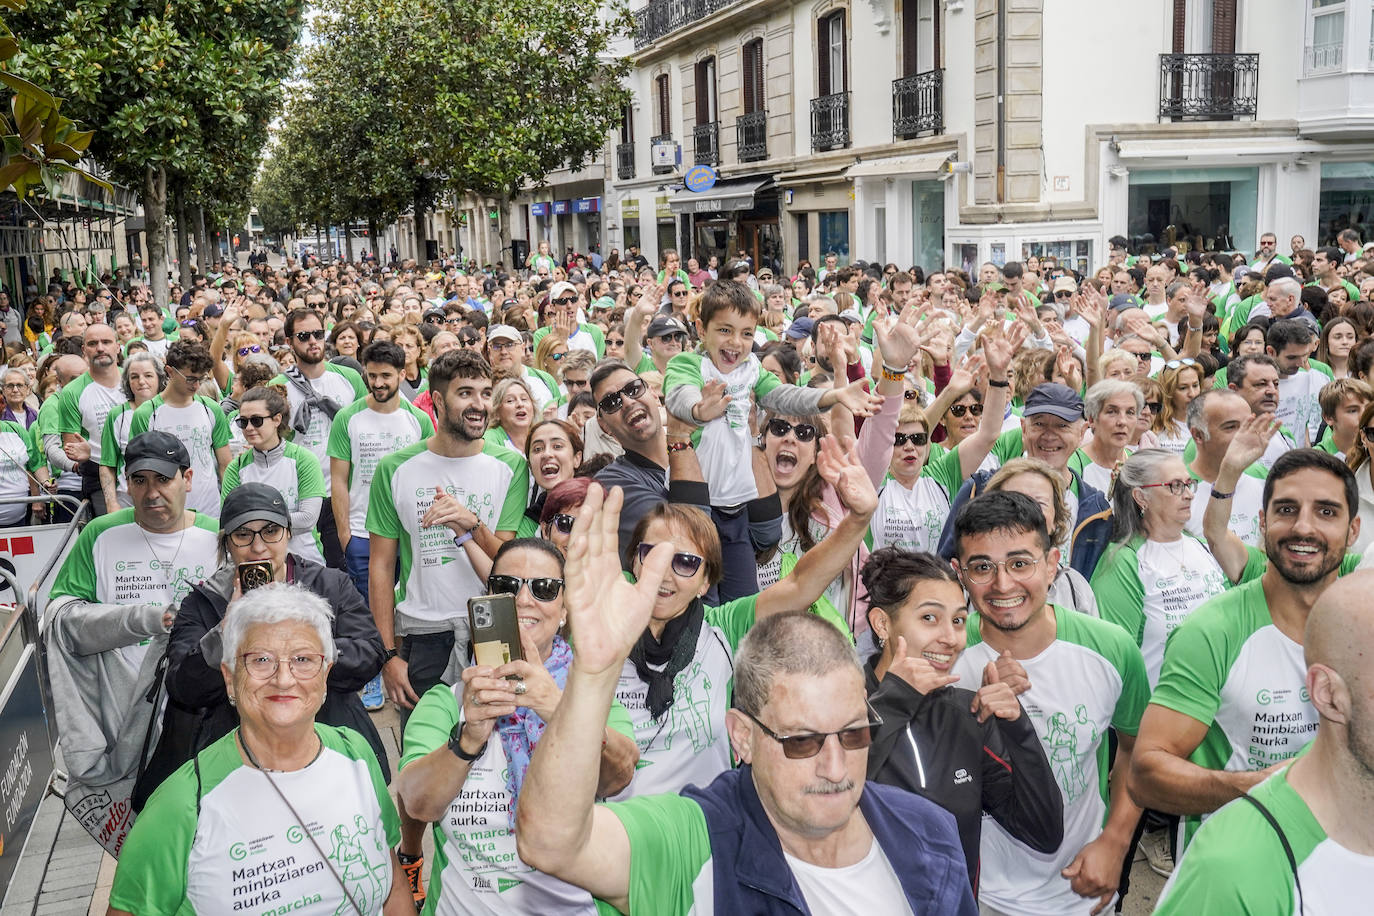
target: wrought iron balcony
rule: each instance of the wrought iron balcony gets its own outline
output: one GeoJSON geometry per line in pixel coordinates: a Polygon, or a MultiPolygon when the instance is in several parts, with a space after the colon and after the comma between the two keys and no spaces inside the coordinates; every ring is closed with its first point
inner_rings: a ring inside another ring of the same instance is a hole
{"type": "Polygon", "coordinates": [[[759,111],[741,115],[736,118],[737,138],[737,158],[739,162],[765,161],[768,157],[767,148],[767,111],[759,111]]]}
{"type": "MultiPolygon", "coordinates": [[[[651,139],[651,154],[653,147],[661,143],[671,143],[673,139],[672,135],[669,133],[656,136],[651,139]]],[[[669,174],[675,172],[675,166],[671,165],[665,166],[655,165],[652,166],[652,174],[669,174]]]]}
{"type": "Polygon", "coordinates": [[[671,33],[687,26],[739,1],[735,0],[652,0],[647,5],[634,12],[634,49],[638,50],[671,33]]]}
{"type": "Polygon", "coordinates": [[[939,134],[943,132],[943,69],[937,69],[893,80],[893,137],[907,139],[926,133],[939,134]]]}
{"type": "Polygon", "coordinates": [[[617,176],[618,180],[632,180],[635,176],[635,146],[633,142],[617,144],[616,149],[617,176]]]}
{"type": "Polygon", "coordinates": [[[1168,53],[1160,55],[1161,72],[1159,118],[1177,121],[1221,121],[1255,117],[1257,110],[1258,72],[1258,54],[1183,54],[1168,53]]]}
{"type": "Polygon", "coordinates": [[[694,155],[694,165],[718,165],[720,161],[719,142],[719,121],[695,125],[693,129],[694,155]]]}
{"type": "Polygon", "coordinates": [[[824,96],[811,100],[811,130],[813,151],[824,151],[848,147],[850,142],[849,103],[849,92],[845,91],[824,96]]]}

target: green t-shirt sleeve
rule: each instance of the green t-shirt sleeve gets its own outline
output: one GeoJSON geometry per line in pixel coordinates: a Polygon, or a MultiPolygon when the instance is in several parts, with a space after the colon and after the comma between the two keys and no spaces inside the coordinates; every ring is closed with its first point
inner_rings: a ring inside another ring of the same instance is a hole
{"type": "MultiPolygon", "coordinates": [[[[1159,678],[1151,699],[1152,703],[1179,712],[1207,725],[1212,723],[1220,705],[1221,689],[1228,674],[1229,664],[1224,645],[1219,644],[1222,634],[1213,633],[1210,610],[1205,603],[1169,635],[1159,678]]],[[[1224,611],[1238,615],[1242,609],[1227,600],[1234,591],[1211,601],[1228,601],[1224,611]]]]}
{"type": "Polygon", "coordinates": [[[703,384],[700,364],[702,357],[695,353],[683,353],[675,356],[670,359],[666,368],[664,383],[665,396],[675,388],[684,385],[700,389],[703,384]]]}
{"type": "Polygon", "coordinates": [[[408,404],[406,406],[416,418],[421,428],[421,435],[422,439],[430,437],[434,434],[434,429],[433,422],[429,415],[423,410],[408,404]]]}
{"type": "Polygon", "coordinates": [[[451,686],[440,683],[426,692],[416,704],[405,725],[401,760],[399,766],[402,770],[415,761],[447,744],[452,729],[458,724],[460,716],[459,706],[451,686]]]}
{"type": "MultiPolygon", "coordinates": [[[[709,835],[704,814],[697,803],[679,795],[650,795],[604,806],[620,821],[626,832],[631,849],[629,907],[630,916],[685,916],[694,910],[693,883],[704,867],[708,867],[711,856],[709,835]]],[[[614,912],[601,905],[601,912],[614,912]]],[[[703,906],[709,906],[710,901],[702,901],[703,906]]]]}
{"type": "Polygon", "coordinates": [[[1024,450],[1021,429],[1019,427],[1002,432],[996,440],[991,451],[999,460],[999,464],[1004,464],[1013,459],[1021,456],[1024,450]]]}
{"type": "Polygon", "coordinates": [[[129,437],[130,441],[140,434],[147,431],[150,416],[155,405],[161,402],[159,396],[147,402],[134,410],[131,420],[129,437]]]}
{"type": "Polygon", "coordinates": [[[1138,556],[1135,550],[1125,545],[1111,547],[1098,564],[1090,583],[1103,619],[1116,624],[1134,639],[1137,646],[1142,645],[1145,620],[1143,607],[1144,593],[1139,574],[1138,556]]]}
{"type": "Polygon", "coordinates": [[[763,398],[783,384],[781,380],[771,372],[760,370],[758,379],[755,384],[753,391],[756,402],[763,398]]]}
{"type": "Polygon", "coordinates": [[[738,649],[739,644],[755,623],[756,617],[757,594],[733,600],[719,606],[706,608],[705,617],[707,623],[718,628],[723,632],[733,651],[738,649]]]}
{"type": "Polygon", "coordinates": [[[1112,722],[1114,728],[1125,734],[1136,735],[1145,709],[1151,699],[1148,675],[1141,650],[1130,642],[1130,638],[1123,632],[1118,630],[1120,634],[1112,658],[1123,680],[1122,691],[1116,706],[1112,722]]]}
{"type": "Polygon", "coordinates": [[[58,397],[59,408],[57,433],[65,433],[80,434],[82,430],[81,421],[77,396],[79,392],[75,386],[70,386],[62,391],[58,397]]]}
{"type": "Polygon", "coordinates": [[[196,829],[195,776],[187,769],[182,769],[170,776],[151,797],[144,810],[140,813],[122,847],[110,895],[110,907],[142,916],[169,916],[178,912],[186,901],[188,861],[196,829]]]}
{"type": "Polygon", "coordinates": [[[100,465],[116,469],[122,464],[122,455],[115,432],[115,419],[120,416],[128,409],[128,405],[124,405],[112,411],[106,420],[101,436],[101,454],[100,465]]]}
{"type": "Polygon", "coordinates": [[[297,475],[297,495],[299,499],[304,499],[318,497],[322,498],[326,496],[323,472],[320,463],[312,453],[302,447],[296,457],[297,475]]]}
{"type": "Polygon", "coordinates": [[[592,324],[585,324],[581,326],[593,339],[597,357],[598,360],[603,359],[605,355],[605,343],[604,334],[599,326],[592,324]]]}
{"type": "Polygon", "coordinates": [[[38,430],[36,424],[24,429],[15,424],[18,431],[22,434],[28,450],[28,462],[26,466],[27,470],[32,473],[44,466],[46,460],[42,449],[38,430]]]}
{"type": "Polygon", "coordinates": [[[922,476],[928,477],[936,482],[945,490],[948,499],[952,499],[962,485],[963,477],[960,457],[958,451],[959,445],[952,450],[944,450],[938,455],[931,455],[922,472],[922,476]]]}
{"type": "Polygon", "coordinates": [[[500,459],[510,466],[513,472],[513,476],[508,487],[497,522],[496,530],[517,532],[526,512],[529,489],[529,480],[528,463],[519,453],[507,448],[502,448],[500,459]]]}
{"type": "Polygon", "coordinates": [[[216,449],[227,446],[231,438],[229,425],[226,415],[220,406],[207,398],[201,398],[202,401],[209,409],[212,420],[211,443],[212,447],[216,449]]]}
{"type": "Polygon", "coordinates": [[[369,493],[368,506],[365,522],[366,529],[369,533],[399,541],[402,535],[401,524],[392,499],[392,477],[398,465],[393,456],[388,456],[381,461],[377,467],[369,493]]]}
{"type": "Polygon", "coordinates": [[[349,422],[356,412],[346,407],[335,418],[331,426],[326,448],[326,453],[329,458],[342,460],[351,462],[351,444],[348,430],[349,422]]]}
{"type": "Polygon", "coordinates": [[[330,363],[330,371],[336,371],[340,374],[349,382],[353,389],[354,393],[354,400],[365,397],[367,393],[366,387],[359,373],[349,367],[330,363]]]}
{"type": "Polygon", "coordinates": [[[378,802],[383,826],[389,845],[393,847],[400,842],[400,820],[398,812],[380,768],[375,753],[364,737],[353,729],[344,727],[331,728],[317,725],[317,730],[324,731],[328,729],[334,733],[335,738],[331,739],[322,736],[322,740],[332,744],[334,739],[342,743],[342,748],[351,758],[366,764],[374,792],[378,802]]]}
{"type": "Polygon", "coordinates": [[[230,492],[240,485],[240,470],[244,456],[251,456],[251,452],[245,452],[229,463],[223,476],[221,488],[221,498],[227,498],[230,492]]]}
{"type": "Polygon", "coordinates": [[[89,601],[96,601],[97,576],[94,561],[93,543],[97,532],[89,526],[81,532],[58,572],[50,593],[51,597],[70,596],[89,601]]]}

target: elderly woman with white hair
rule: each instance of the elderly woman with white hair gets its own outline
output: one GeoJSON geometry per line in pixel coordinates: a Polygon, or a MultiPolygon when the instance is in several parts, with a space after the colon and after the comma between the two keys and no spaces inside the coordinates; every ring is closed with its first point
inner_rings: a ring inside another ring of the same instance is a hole
{"type": "Polygon", "coordinates": [[[391,849],[399,839],[399,820],[371,747],[352,730],[315,723],[316,714],[325,698],[327,678],[337,656],[332,630],[333,612],[325,599],[299,586],[275,582],[247,592],[230,606],[222,631],[223,655],[219,673],[241,724],[185,763],[155,792],[123,845],[110,898],[109,913],[215,913],[241,909],[259,912],[390,914],[414,913],[411,897],[391,849]]]}

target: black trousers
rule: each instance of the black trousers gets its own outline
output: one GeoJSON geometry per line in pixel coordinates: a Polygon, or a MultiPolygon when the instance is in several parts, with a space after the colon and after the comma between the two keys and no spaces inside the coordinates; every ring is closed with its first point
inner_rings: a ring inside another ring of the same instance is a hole
{"type": "Polygon", "coordinates": [[[326,565],[331,568],[347,571],[344,549],[339,542],[337,529],[332,509],[332,498],[326,497],[323,501],[320,514],[316,524],[326,565]]]}

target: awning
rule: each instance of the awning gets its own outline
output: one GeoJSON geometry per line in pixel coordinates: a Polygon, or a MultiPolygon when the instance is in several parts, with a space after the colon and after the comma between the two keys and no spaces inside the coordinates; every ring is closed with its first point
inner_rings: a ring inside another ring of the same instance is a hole
{"type": "Polygon", "coordinates": [[[1236,165],[1239,160],[1251,160],[1257,162],[1272,162],[1291,157],[1320,154],[1332,150],[1328,145],[1295,138],[1275,137],[1217,137],[1205,139],[1130,140],[1118,142],[1117,157],[1124,163],[1138,163],[1145,160],[1174,161],[1236,165]]]}
{"type": "Polygon", "coordinates": [[[770,177],[719,181],[710,188],[702,192],[680,191],[670,199],[669,203],[673,213],[727,212],[753,209],[755,205],[755,194],[772,181],[770,177]]]}
{"type": "Polygon", "coordinates": [[[846,173],[849,178],[864,177],[889,177],[919,175],[932,175],[938,173],[946,161],[953,155],[953,151],[937,151],[924,154],[868,160],[856,164],[848,168],[846,173]]]}

